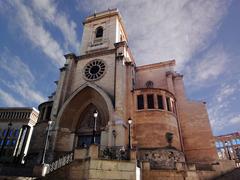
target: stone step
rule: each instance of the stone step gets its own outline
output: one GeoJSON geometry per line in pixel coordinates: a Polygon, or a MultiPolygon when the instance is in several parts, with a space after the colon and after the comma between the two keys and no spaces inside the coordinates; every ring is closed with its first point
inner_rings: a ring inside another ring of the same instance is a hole
{"type": "Polygon", "coordinates": [[[90,180],[93,179],[98,179],[125,180],[131,180],[136,179],[136,163],[134,162],[128,161],[106,160],[99,160],[89,159],[87,160],[75,160],[70,164],[63,167],[47,175],[44,179],[52,179],[56,178],[61,179],[86,179],[90,180]]]}
{"type": "Polygon", "coordinates": [[[132,179],[136,179],[136,164],[135,162],[123,161],[104,160],[103,160],[93,160],[90,162],[89,169],[89,179],[117,179],[124,179],[128,180],[132,179]]]}
{"type": "Polygon", "coordinates": [[[239,180],[240,178],[240,168],[237,168],[233,170],[220,176],[216,178],[213,179],[215,180],[239,180]]]}
{"type": "Polygon", "coordinates": [[[31,177],[33,172],[33,167],[22,166],[16,165],[11,165],[3,164],[5,165],[0,165],[0,176],[16,176],[27,177],[31,177]]]}

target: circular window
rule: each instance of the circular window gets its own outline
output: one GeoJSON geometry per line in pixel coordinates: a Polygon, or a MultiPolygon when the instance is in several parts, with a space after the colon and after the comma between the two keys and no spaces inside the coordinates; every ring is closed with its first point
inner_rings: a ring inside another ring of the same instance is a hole
{"type": "Polygon", "coordinates": [[[84,70],[84,75],[87,80],[95,80],[99,79],[104,75],[106,67],[105,63],[101,60],[95,60],[91,61],[85,65],[84,70]]]}
{"type": "Polygon", "coordinates": [[[153,88],[154,84],[153,82],[149,80],[150,81],[147,81],[145,85],[146,85],[147,88],[153,88]]]}

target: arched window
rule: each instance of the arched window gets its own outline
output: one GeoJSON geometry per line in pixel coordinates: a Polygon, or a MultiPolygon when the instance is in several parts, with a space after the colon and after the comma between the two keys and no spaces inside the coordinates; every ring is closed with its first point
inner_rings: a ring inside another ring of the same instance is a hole
{"type": "Polygon", "coordinates": [[[102,28],[101,26],[97,28],[96,31],[96,38],[104,37],[103,36],[103,26],[102,28]]]}

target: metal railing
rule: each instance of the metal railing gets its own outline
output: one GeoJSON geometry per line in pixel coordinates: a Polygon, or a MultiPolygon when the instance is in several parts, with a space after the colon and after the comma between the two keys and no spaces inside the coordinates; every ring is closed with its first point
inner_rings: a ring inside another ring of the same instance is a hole
{"type": "Polygon", "coordinates": [[[98,154],[99,158],[103,159],[114,160],[129,160],[130,158],[130,153],[129,149],[128,149],[123,146],[101,146],[103,145],[99,146],[99,152],[98,154]]]}
{"type": "Polygon", "coordinates": [[[50,173],[70,163],[73,161],[73,152],[70,153],[54,161],[50,164],[49,163],[49,167],[46,174],[50,173]]]}

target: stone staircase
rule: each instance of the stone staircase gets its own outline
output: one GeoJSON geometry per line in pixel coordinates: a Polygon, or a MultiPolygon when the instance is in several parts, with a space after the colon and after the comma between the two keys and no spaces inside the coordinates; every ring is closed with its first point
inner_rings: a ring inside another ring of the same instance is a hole
{"type": "Polygon", "coordinates": [[[216,180],[240,180],[240,168],[237,168],[233,170],[220,176],[216,178],[213,179],[216,180]]]}
{"type": "Polygon", "coordinates": [[[33,167],[28,166],[14,165],[8,164],[10,165],[6,164],[1,164],[0,167],[0,176],[12,176],[14,173],[14,176],[25,177],[31,177],[33,172],[33,167]]]}
{"type": "Polygon", "coordinates": [[[67,156],[65,156],[69,158],[61,158],[47,165],[46,167],[42,166],[36,169],[35,174],[39,174],[38,179],[50,180],[54,179],[63,180],[86,180],[101,179],[108,180],[106,179],[117,180],[136,180],[136,160],[134,154],[134,159],[130,160],[108,159],[100,156],[99,152],[99,146],[95,145],[91,145],[88,149],[75,149],[75,151],[67,156]],[[66,161],[68,163],[62,163],[66,161]],[[43,169],[46,168],[46,171],[43,169]]]}
{"type": "Polygon", "coordinates": [[[49,163],[41,164],[30,167],[22,165],[0,165],[0,179],[8,180],[17,179],[43,179],[50,180],[54,179],[63,180],[91,180],[95,179],[128,180],[136,180],[136,153],[130,153],[134,159],[122,159],[119,157],[113,160],[113,156],[101,156],[99,146],[94,144],[89,147],[90,148],[75,149],[74,152],[69,152],[61,156],[57,159],[49,163]]]}
{"type": "Polygon", "coordinates": [[[75,160],[70,164],[63,167],[39,179],[50,180],[54,179],[63,180],[69,179],[70,180],[92,180],[101,179],[108,180],[106,179],[117,180],[136,180],[136,166],[135,162],[123,161],[105,160],[90,159],[86,160],[75,160]]]}
{"type": "MultiPolygon", "coordinates": [[[[95,145],[91,145],[89,148],[75,149],[74,152],[69,152],[48,164],[37,165],[33,167],[21,166],[13,166],[0,165],[0,179],[17,179],[21,176],[21,179],[34,179],[55,180],[53,179],[62,180],[97,180],[95,179],[104,180],[135,180],[141,176],[136,173],[137,168],[136,165],[136,154],[133,150],[129,153],[130,155],[128,160],[118,158],[114,159],[110,156],[101,156],[99,146],[95,145]]],[[[164,180],[162,179],[188,180],[213,179],[214,176],[216,180],[240,180],[240,168],[233,169],[234,167],[232,161],[222,162],[215,164],[211,167],[203,165],[189,164],[186,167],[176,163],[177,170],[167,170],[151,169],[150,162],[144,160],[141,164],[141,174],[143,180],[155,179],[164,180]]]]}

